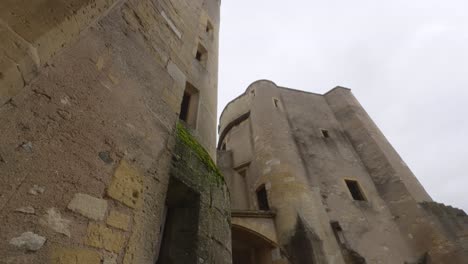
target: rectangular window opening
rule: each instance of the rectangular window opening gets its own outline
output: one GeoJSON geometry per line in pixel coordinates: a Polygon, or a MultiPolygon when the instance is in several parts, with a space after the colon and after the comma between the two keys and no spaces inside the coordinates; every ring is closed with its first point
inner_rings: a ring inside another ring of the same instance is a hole
{"type": "Polygon", "coordinates": [[[259,210],[269,211],[270,209],[268,201],[267,192],[264,184],[261,186],[260,186],[256,193],[259,210]]]}
{"type": "Polygon", "coordinates": [[[204,47],[200,44],[198,44],[198,46],[195,58],[201,64],[206,67],[208,58],[208,53],[205,47],[204,47]]]}
{"type": "Polygon", "coordinates": [[[226,143],[223,143],[221,147],[221,150],[225,151],[226,149],[226,143]]]}
{"type": "Polygon", "coordinates": [[[345,180],[347,186],[354,200],[361,201],[366,201],[365,197],[358,182],[354,180],[345,180]]]}
{"type": "Polygon", "coordinates": [[[198,115],[198,111],[199,91],[194,86],[187,82],[182,101],[181,106],[180,114],[179,115],[179,119],[185,122],[188,126],[192,128],[196,128],[196,124],[198,115]]]}
{"type": "Polygon", "coordinates": [[[213,26],[211,22],[208,20],[207,19],[206,32],[210,34],[211,34],[213,30],[213,26]]]}
{"type": "Polygon", "coordinates": [[[273,101],[276,108],[280,107],[279,106],[279,100],[275,98],[274,97],[273,101]]]}
{"type": "Polygon", "coordinates": [[[330,136],[329,131],[325,129],[321,129],[322,135],[324,138],[329,138],[330,136]]]}
{"type": "Polygon", "coordinates": [[[339,243],[340,244],[345,244],[346,242],[343,232],[343,231],[338,221],[333,221],[330,223],[335,236],[335,237],[339,243]]]}

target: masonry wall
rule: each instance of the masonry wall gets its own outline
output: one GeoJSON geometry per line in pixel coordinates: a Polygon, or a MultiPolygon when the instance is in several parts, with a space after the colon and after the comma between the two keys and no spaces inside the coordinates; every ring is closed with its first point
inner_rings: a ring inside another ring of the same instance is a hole
{"type": "Polygon", "coordinates": [[[255,193],[259,186],[265,185],[271,209],[276,212],[275,225],[280,244],[291,263],[365,263],[457,263],[462,263],[467,260],[465,235],[468,228],[466,214],[448,207],[435,205],[422,186],[352,95],[349,89],[338,87],[323,95],[279,87],[270,81],[262,80],[254,83],[247,88],[246,92],[228,104],[221,115],[219,147],[226,146],[226,150],[219,152],[221,166],[226,173],[228,185],[231,189],[232,204],[243,204],[242,199],[249,197],[248,209],[258,210],[255,193]],[[247,186],[247,192],[235,184],[241,176],[237,172],[239,164],[237,157],[248,159],[247,186]],[[354,200],[344,180],[357,181],[365,197],[365,201],[354,200]],[[330,227],[333,222],[335,231],[330,227]],[[327,137],[322,133],[327,130],[327,137]]]}
{"type": "MultiPolygon", "coordinates": [[[[186,81],[200,90],[200,100],[196,130],[190,131],[214,159],[217,92],[217,58],[220,2],[216,0],[177,0],[155,1],[147,0],[111,1],[91,0],[61,1],[44,0],[40,1],[3,1],[0,5],[0,28],[2,35],[0,42],[0,117],[2,140],[0,146],[0,263],[154,263],[160,246],[164,207],[176,141],[176,125],[186,81]],[[208,50],[208,59],[205,67],[194,58],[200,43],[208,50]],[[206,32],[207,20],[212,24],[212,31],[206,32]]],[[[212,253],[206,252],[205,256],[208,260],[212,253]]],[[[212,232],[226,232],[222,228],[212,232]]],[[[208,246],[207,251],[216,249],[208,246]]]]}

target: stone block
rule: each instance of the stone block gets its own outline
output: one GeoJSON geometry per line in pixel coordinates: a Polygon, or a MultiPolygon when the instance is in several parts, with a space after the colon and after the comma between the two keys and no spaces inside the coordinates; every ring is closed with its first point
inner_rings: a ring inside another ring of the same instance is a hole
{"type": "Polygon", "coordinates": [[[167,66],[167,70],[169,74],[177,84],[177,86],[183,87],[182,88],[182,90],[185,86],[186,81],[186,77],[185,75],[174,62],[170,61],[169,61],[167,66]]]}
{"type": "Polygon", "coordinates": [[[172,111],[178,114],[180,113],[181,103],[181,98],[176,97],[172,90],[168,88],[165,88],[163,92],[162,98],[169,106],[172,111]]]}
{"type": "Polygon", "coordinates": [[[141,175],[139,171],[132,167],[124,160],[123,160],[115,171],[113,179],[106,193],[112,198],[132,208],[136,208],[140,204],[142,193],[142,184],[143,180],[141,175]]]}
{"type": "Polygon", "coordinates": [[[87,239],[86,243],[91,246],[98,248],[102,248],[111,252],[120,253],[120,252],[124,246],[126,240],[124,234],[118,231],[109,228],[101,224],[95,223],[90,223],[88,227],[87,235],[87,239]]]}
{"type": "Polygon", "coordinates": [[[40,63],[39,58],[37,53],[37,49],[20,37],[5,25],[0,25],[0,34],[3,36],[0,40],[0,51],[5,54],[9,58],[14,61],[17,66],[22,74],[26,82],[29,82],[36,74],[40,63]]]}
{"type": "Polygon", "coordinates": [[[115,211],[111,211],[110,214],[107,219],[107,224],[113,227],[123,230],[127,231],[129,230],[129,226],[131,219],[131,218],[129,215],[115,211]]]}
{"type": "Polygon", "coordinates": [[[71,237],[70,226],[71,222],[72,221],[67,219],[63,218],[58,210],[54,208],[51,208],[47,210],[47,212],[39,221],[40,225],[46,226],[58,233],[64,234],[65,235],[69,237],[71,237]]]}
{"type": "Polygon", "coordinates": [[[85,194],[81,193],[77,193],[69,204],[67,208],[88,218],[95,220],[104,220],[105,215],[107,210],[107,201],[102,199],[96,198],[92,196],[85,194]]]}
{"type": "Polygon", "coordinates": [[[15,63],[9,59],[3,56],[0,56],[0,105],[5,103],[21,89],[24,87],[24,82],[21,73],[15,63]]]}
{"type": "Polygon", "coordinates": [[[18,247],[23,248],[29,251],[36,251],[40,249],[44,244],[46,242],[46,238],[38,235],[32,232],[26,232],[21,235],[22,236],[16,237],[10,240],[10,244],[15,246],[18,247]]]}
{"type": "Polygon", "coordinates": [[[98,252],[93,250],[76,248],[59,248],[61,249],[56,249],[52,251],[51,256],[51,263],[54,264],[99,264],[101,263],[101,258],[98,252]]]}

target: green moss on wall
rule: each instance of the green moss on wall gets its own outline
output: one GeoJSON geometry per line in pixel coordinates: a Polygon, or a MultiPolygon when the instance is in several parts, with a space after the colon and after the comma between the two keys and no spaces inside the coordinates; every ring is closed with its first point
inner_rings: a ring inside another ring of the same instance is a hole
{"type": "Polygon", "coordinates": [[[183,124],[179,123],[177,125],[177,135],[178,143],[182,143],[186,147],[188,148],[197,156],[201,163],[203,163],[209,172],[209,177],[218,184],[224,183],[224,178],[212,159],[208,153],[205,149],[191,134],[185,127],[183,124]]]}

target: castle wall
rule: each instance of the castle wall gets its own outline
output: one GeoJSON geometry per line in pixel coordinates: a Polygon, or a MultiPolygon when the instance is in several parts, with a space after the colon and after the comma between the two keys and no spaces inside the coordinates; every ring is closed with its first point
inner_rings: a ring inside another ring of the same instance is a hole
{"type": "Polygon", "coordinates": [[[400,263],[413,258],[408,248],[401,236],[390,211],[385,203],[380,197],[368,173],[333,113],[323,96],[281,89],[281,98],[287,112],[292,128],[291,133],[293,134],[301,156],[305,164],[310,183],[320,190],[322,205],[327,212],[330,222],[338,222],[342,229],[348,247],[362,256],[370,263],[400,263]],[[345,183],[346,178],[358,181],[366,197],[366,201],[354,201],[345,183]],[[330,138],[323,138],[322,129],[327,130],[330,138]]]}
{"type": "Polygon", "coordinates": [[[220,146],[226,142],[226,150],[217,152],[224,158],[219,161],[228,178],[228,185],[231,190],[231,200],[236,201],[249,196],[249,210],[259,210],[256,193],[259,186],[265,184],[271,209],[276,214],[274,220],[279,243],[290,263],[342,263],[426,263],[429,259],[435,263],[462,263],[466,258],[466,243],[463,238],[466,231],[466,214],[430,203],[419,203],[432,200],[418,181],[352,95],[347,88],[336,88],[324,95],[305,92],[277,86],[272,82],[263,80],[251,84],[244,94],[230,102],[222,114],[220,122],[220,146]],[[247,127],[247,122],[251,128],[250,136],[253,143],[253,154],[246,177],[247,191],[231,183],[241,176],[233,172],[234,156],[248,157],[245,147],[248,133],[237,132],[247,127]],[[358,199],[353,196],[345,181],[355,181],[363,197],[358,199]]]}
{"type": "Polygon", "coordinates": [[[443,227],[422,209],[420,202],[428,202],[432,201],[419,182],[399,156],[348,89],[336,88],[325,95],[327,101],[337,117],[350,141],[370,175],[381,198],[385,201],[393,216],[403,237],[407,242],[414,254],[421,256],[427,253],[435,263],[463,263],[467,257],[467,252],[462,252],[460,246],[447,230],[443,227]]]}
{"type": "MultiPolygon", "coordinates": [[[[2,142],[0,149],[0,263],[154,263],[161,244],[166,197],[177,139],[176,127],[186,81],[199,89],[198,122],[193,134],[215,160],[217,85],[217,58],[220,2],[216,0],[176,0],[154,1],[150,0],[108,1],[93,0],[59,1],[45,0],[41,1],[3,1],[0,5],[0,30],[5,37],[0,42],[0,96],[1,100],[0,115],[2,142]],[[199,43],[209,52],[205,67],[195,58],[199,43]],[[206,32],[207,20],[212,24],[212,31],[206,32]]],[[[229,215],[210,216],[201,213],[199,232],[204,232],[204,255],[196,261],[215,261],[211,251],[217,250],[219,259],[230,259],[225,254],[229,254],[225,231],[229,215]],[[211,246],[209,239],[218,240],[217,245],[225,243],[226,249],[220,250],[211,246]],[[209,217],[220,224],[206,222],[209,217]]],[[[218,197],[218,214],[230,205],[222,203],[227,199],[222,188],[218,197]]],[[[194,189],[204,198],[212,187],[194,189]]]]}
{"type": "MultiPolygon", "coordinates": [[[[259,81],[253,85],[246,91],[245,96],[249,96],[251,101],[250,116],[247,120],[252,128],[252,139],[254,147],[254,155],[249,165],[249,172],[247,176],[247,185],[251,199],[250,208],[258,210],[255,192],[262,184],[266,186],[270,207],[276,212],[275,223],[280,245],[290,254],[289,258],[292,263],[307,263],[312,261],[302,254],[311,254],[311,252],[305,253],[304,249],[315,251],[314,260],[318,263],[344,263],[336,241],[332,240],[333,234],[325,210],[321,204],[320,197],[320,192],[318,188],[311,188],[300,155],[290,132],[291,130],[283,106],[275,107],[273,99],[281,97],[273,83],[266,81],[259,81]]],[[[228,111],[222,114],[230,117],[230,111],[239,112],[240,115],[245,114],[235,108],[237,102],[232,102],[228,111]]],[[[236,149],[237,145],[226,144],[227,150],[236,149]]],[[[226,126],[223,119],[219,126],[226,126]]],[[[247,99],[238,98],[242,102],[247,99]]],[[[244,108],[244,102],[239,106],[244,108]]],[[[233,135],[229,132],[227,138],[233,135]]],[[[225,139],[221,138],[223,144],[225,139]]]]}

